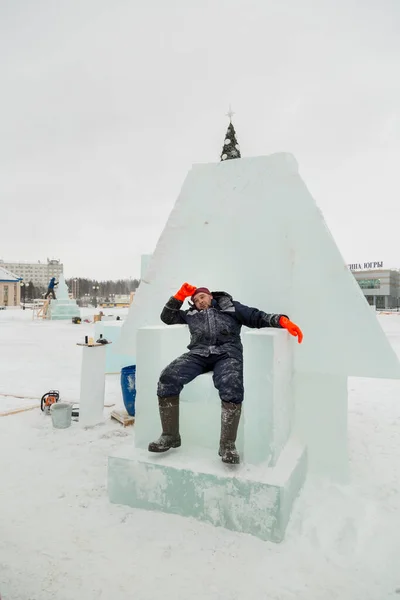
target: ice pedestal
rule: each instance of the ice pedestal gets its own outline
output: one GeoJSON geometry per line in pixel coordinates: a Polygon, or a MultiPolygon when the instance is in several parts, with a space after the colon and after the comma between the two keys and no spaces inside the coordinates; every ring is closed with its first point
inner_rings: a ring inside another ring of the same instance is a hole
{"type": "Polygon", "coordinates": [[[69,320],[75,317],[80,317],[80,310],[77,305],[75,300],[65,300],[58,299],[54,300],[51,300],[47,314],[49,319],[54,320],[69,320]]]}
{"type": "Polygon", "coordinates": [[[69,298],[68,289],[63,274],[60,274],[58,288],[56,294],[58,299],[54,300],[51,300],[47,312],[47,317],[52,320],[64,320],[71,319],[74,317],[80,317],[80,310],[75,300],[69,298]]]}
{"type": "Polygon", "coordinates": [[[293,378],[293,341],[287,332],[279,329],[249,330],[242,336],[245,360],[244,365],[245,399],[244,410],[245,443],[244,454],[246,462],[257,465],[265,462],[269,465],[275,465],[291,433],[294,411],[292,382],[293,378]]]}
{"type": "Polygon", "coordinates": [[[262,468],[243,464],[234,469],[223,464],[213,451],[208,449],[190,448],[187,453],[172,451],[163,455],[150,455],[145,450],[128,447],[109,457],[108,478],[109,499],[113,502],[147,510],[155,510],[194,518],[238,532],[248,533],[264,540],[279,542],[283,540],[286,527],[290,518],[293,503],[306,477],[306,455],[303,446],[290,439],[274,468],[262,468]]]}
{"type": "Polygon", "coordinates": [[[283,537],[293,502],[304,481],[306,470],[306,448],[292,437],[292,423],[294,415],[292,387],[293,360],[292,343],[286,331],[275,329],[243,332],[245,397],[238,435],[237,446],[242,458],[242,464],[234,467],[224,465],[217,454],[220,434],[220,400],[210,374],[202,375],[186,386],[181,394],[180,413],[182,448],[159,456],[152,455],[147,451],[148,443],[160,435],[160,423],[156,392],[160,371],[183,351],[188,342],[188,330],[186,326],[157,326],[139,328],[137,344],[137,412],[135,437],[136,448],[123,449],[109,458],[108,475],[110,501],[140,508],[154,509],[189,516],[238,531],[250,533],[264,539],[280,541],[283,537]]]}
{"type": "Polygon", "coordinates": [[[82,357],[81,380],[79,411],[79,424],[83,427],[92,427],[104,421],[105,375],[106,346],[99,344],[91,346],[84,344],[77,344],[82,346],[82,357]]]}

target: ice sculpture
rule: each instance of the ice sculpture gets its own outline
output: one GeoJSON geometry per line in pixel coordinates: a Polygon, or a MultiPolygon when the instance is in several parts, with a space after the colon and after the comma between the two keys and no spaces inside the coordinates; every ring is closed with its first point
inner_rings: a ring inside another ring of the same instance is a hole
{"type": "Polygon", "coordinates": [[[281,539],[292,501],[304,475],[304,446],[307,446],[309,467],[341,481],[347,477],[347,376],[400,378],[400,365],[381,328],[339,252],[319,210],[299,175],[296,161],[291,154],[277,154],[267,157],[244,158],[215,164],[195,165],[189,173],[153,254],[122,331],[119,352],[134,352],[137,357],[137,447],[134,452],[128,448],[109,460],[109,495],[113,501],[188,514],[269,539],[281,539]],[[157,433],[156,371],[184,349],[189,335],[184,326],[164,327],[158,320],[163,304],[185,281],[212,289],[228,291],[237,300],[269,312],[284,312],[300,325],[305,335],[302,346],[268,330],[243,332],[245,376],[244,420],[240,447],[244,454],[244,462],[231,481],[215,459],[215,437],[218,424],[218,396],[207,376],[202,376],[185,388],[182,398],[182,436],[186,441],[181,449],[157,460],[145,455],[144,443],[157,433]],[[246,505],[257,506],[273,526],[257,533],[257,521],[245,524],[237,512],[249,518],[243,498],[248,493],[258,500],[246,505]],[[197,508],[188,513],[178,493],[189,494],[197,508]],[[209,424],[210,445],[198,433],[200,429],[192,423],[209,424]],[[258,496],[256,471],[259,484],[270,486],[269,505],[267,488],[258,496]],[[214,485],[215,491],[210,509],[204,497],[211,498],[214,485]],[[244,485],[242,497],[236,487],[244,485]],[[283,372],[289,385],[283,386],[283,372]]]}
{"type": "Polygon", "coordinates": [[[153,255],[147,254],[141,256],[141,281],[143,281],[143,280],[146,276],[147,269],[150,263],[152,256],[153,255]]]}
{"type": "MultiPolygon", "coordinates": [[[[102,334],[105,339],[113,343],[106,346],[106,373],[111,374],[119,373],[123,367],[136,364],[136,359],[132,353],[133,345],[131,348],[130,353],[126,354],[118,352],[118,342],[120,337],[123,320],[107,321],[103,320],[95,323],[95,339],[98,339],[102,334]]],[[[151,256],[151,255],[141,255],[141,266],[140,279],[143,281],[151,256]]],[[[136,300],[134,295],[133,302],[136,300]]]]}
{"type": "Polygon", "coordinates": [[[64,275],[61,273],[59,277],[59,283],[56,289],[56,300],[51,300],[47,313],[49,319],[55,320],[70,319],[74,317],[80,317],[80,310],[75,300],[69,298],[68,289],[65,280],[64,275]]]}

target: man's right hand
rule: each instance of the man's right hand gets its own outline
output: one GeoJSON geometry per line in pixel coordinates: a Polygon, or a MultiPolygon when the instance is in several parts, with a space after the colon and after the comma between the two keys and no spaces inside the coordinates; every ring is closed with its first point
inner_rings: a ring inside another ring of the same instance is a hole
{"type": "Polygon", "coordinates": [[[186,298],[192,296],[192,295],[197,288],[189,283],[185,282],[174,296],[174,298],[183,302],[186,298]]]}

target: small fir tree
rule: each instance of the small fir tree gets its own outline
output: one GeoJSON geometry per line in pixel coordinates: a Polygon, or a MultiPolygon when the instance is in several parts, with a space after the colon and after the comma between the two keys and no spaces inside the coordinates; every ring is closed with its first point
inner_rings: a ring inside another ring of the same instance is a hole
{"type": "Polygon", "coordinates": [[[222,151],[220,157],[222,161],[239,158],[241,158],[240,148],[236,138],[236,133],[232,121],[233,113],[231,109],[227,113],[230,119],[230,121],[225,138],[222,151]]]}

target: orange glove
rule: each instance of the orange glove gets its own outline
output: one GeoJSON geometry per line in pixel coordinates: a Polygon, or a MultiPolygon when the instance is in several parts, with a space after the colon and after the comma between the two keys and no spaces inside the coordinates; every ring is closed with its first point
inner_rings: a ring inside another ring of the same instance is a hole
{"type": "Polygon", "coordinates": [[[303,334],[300,328],[294,323],[284,316],[280,317],[279,323],[283,328],[287,329],[290,334],[296,337],[297,335],[298,339],[298,343],[301,343],[303,339],[303,334]]]}
{"type": "Polygon", "coordinates": [[[178,300],[183,302],[187,297],[191,297],[194,292],[197,288],[189,283],[185,282],[174,296],[174,298],[178,300]]]}

